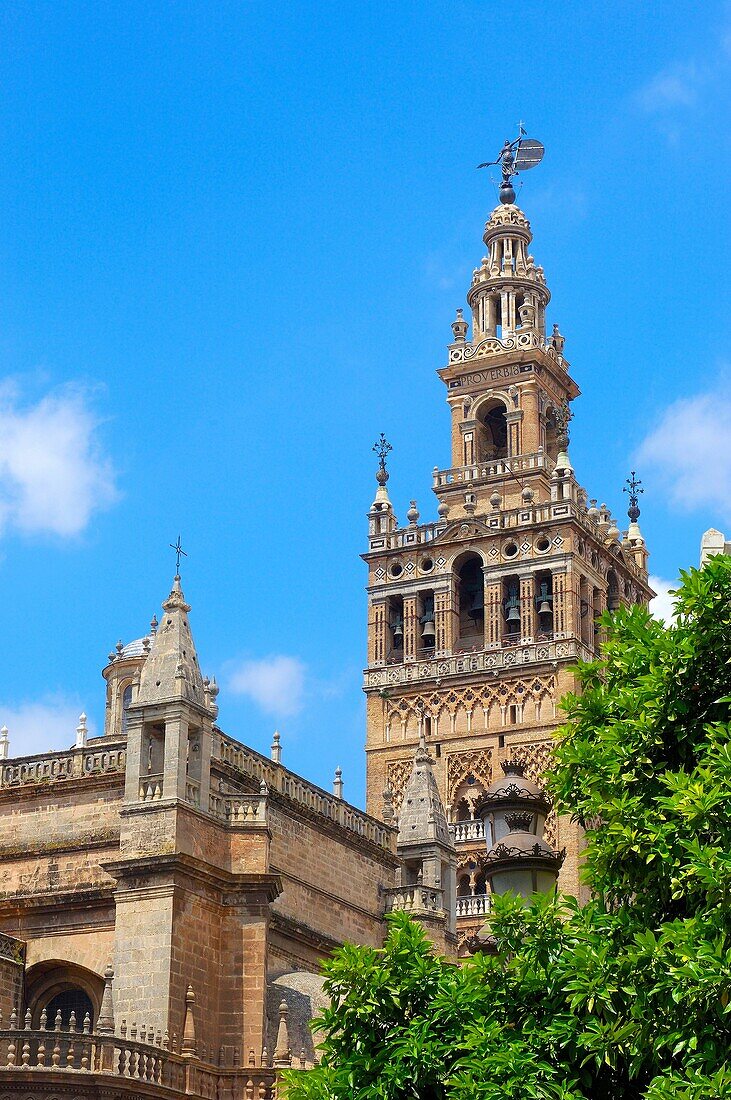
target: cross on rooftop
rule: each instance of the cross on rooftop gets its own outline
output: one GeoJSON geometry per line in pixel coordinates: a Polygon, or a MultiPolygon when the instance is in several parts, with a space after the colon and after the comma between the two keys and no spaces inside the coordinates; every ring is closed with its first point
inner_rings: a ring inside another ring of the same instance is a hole
{"type": "Polygon", "coordinates": [[[182,548],[180,535],[178,535],[176,544],[169,544],[170,548],[174,550],[176,554],[176,575],[179,575],[180,565],[180,560],[181,556],[187,556],[187,553],[182,548]]]}

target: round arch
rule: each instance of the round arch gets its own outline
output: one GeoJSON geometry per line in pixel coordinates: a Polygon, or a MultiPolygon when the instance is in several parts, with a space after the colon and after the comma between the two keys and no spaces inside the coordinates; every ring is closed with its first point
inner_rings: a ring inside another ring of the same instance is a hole
{"type": "MultiPolygon", "coordinates": [[[[80,993],[87,999],[91,1006],[92,1027],[94,1026],[100,1012],[104,986],[103,977],[79,965],[62,960],[48,960],[38,963],[28,969],[26,977],[26,1004],[31,1013],[33,1028],[39,1028],[41,1014],[51,1003],[64,994],[80,993]]],[[[72,998],[67,998],[70,1004],[72,998]]],[[[82,1021],[77,1021],[79,1027],[82,1021]]]]}

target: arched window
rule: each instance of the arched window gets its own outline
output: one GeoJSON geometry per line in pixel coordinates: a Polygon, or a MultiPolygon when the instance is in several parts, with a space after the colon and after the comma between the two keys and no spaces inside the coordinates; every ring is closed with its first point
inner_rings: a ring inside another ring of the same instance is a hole
{"type": "Polygon", "coordinates": [[[480,425],[480,453],[478,457],[480,461],[489,461],[493,459],[508,457],[508,431],[505,406],[500,402],[494,401],[481,411],[479,419],[480,425]]]}
{"type": "Polygon", "coordinates": [[[54,1026],[58,1012],[61,1012],[61,1019],[63,1027],[68,1027],[72,1011],[75,1016],[76,1025],[80,1029],[88,1013],[93,1029],[94,1019],[94,1011],[91,999],[82,989],[71,987],[55,994],[45,1005],[48,1028],[54,1026]]]}
{"type": "Polygon", "coordinates": [[[608,571],[607,578],[608,589],[607,594],[607,606],[609,611],[616,611],[620,605],[620,594],[617,576],[613,569],[608,571]]]}
{"type": "Polygon", "coordinates": [[[483,872],[477,875],[475,883],[475,895],[482,895],[486,894],[487,890],[486,883],[486,878],[483,872]]]}
{"type": "Polygon", "coordinates": [[[122,734],[127,732],[127,713],[132,701],[132,685],[128,684],[124,689],[122,695],[122,704],[121,727],[122,734]]]}
{"type": "Polygon", "coordinates": [[[459,879],[457,890],[457,897],[469,897],[471,893],[470,886],[470,879],[468,875],[462,875],[459,879]]]}

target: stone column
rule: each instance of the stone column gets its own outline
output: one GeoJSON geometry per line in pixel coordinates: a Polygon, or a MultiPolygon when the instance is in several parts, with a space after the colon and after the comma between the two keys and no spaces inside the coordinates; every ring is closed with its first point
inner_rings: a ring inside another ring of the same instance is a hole
{"type": "Polygon", "coordinates": [[[184,801],[185,795],[185,790],[188,741],[188,720],[182,713],[178,712],[165,717],[165,746],[163,780],[163,798],[178,798],[184,801]]]}
{"type": "Polygon", "coordinates": [[[371,605],[372,609],[372,618],[368,641],[368,665],[380,665],[385,663],[387,654],[387,599],[380,599],[371,605]]]}
{"type": "Polygon", "coordinates": [[[487,571],[489,567],[485,567],[483,571],[485,575],[484,602],[485,606],[485,647],[495,647],[499,645],[502,637],[503,628],[502,601],[502,583],[490,578],[487,571]]]}
{"type": "Polygon", "coordinates": [[[404,627],[404,661],[414,661],[418,654],[419,643],[418,626],[418,600],[416,595],[404,596],[403,607],[404,627]]]}
{"type": "Polygon", "coordinates": [[[142,765],[144,730],[143,712],[130,709],[127,716],[127,736],[124,801],[128,803],[139,801],[142,765]]]}
{"type": "Polygon", "coordinates": [[[533,639],[535,635],[534,579],[532,574],[520,576],[520,634],[521,640],[533,639]]]}
{"type": "Polygon", "coordinates": [[[566,574],[562,572],[557,572],[552,575],[553,598],[553,611],[554,635],[563,634],[568,632],[567,622],[568,618],[567,614],[566,595],[566,574]]]}
{"type": "Polygon", "coordinates": [[[449,588],[435,591],[435,629],[436,635],[435,654],[444,655],[453,652],[456,634],[456,613],[454,607],[454,581],[449,588]]]}
{"type": "Polygon", "coordinates": [[[521,399],[523,411],[522,434],[523,453],[536,453],[541,446],[541,434],[538,387],[536,382],[530,382],[521,387],[521,399]]]}

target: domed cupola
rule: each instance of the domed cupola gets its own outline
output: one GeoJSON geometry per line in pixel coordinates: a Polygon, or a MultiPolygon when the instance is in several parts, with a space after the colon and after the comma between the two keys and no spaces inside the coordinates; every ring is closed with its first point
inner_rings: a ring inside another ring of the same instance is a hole
{"type": "Polygon", "coordinates": [[[475,269],[468,298],[473,317],[473,344],[488,338],[499,340],[508,348],[519,346],[519,335],[539,336],[542,344],[545,339],[545,310],[550,298],[542,268],[536,264],[528,249],[532,239],[530,224],[524,213],[513,203],[496,206],[485,226],[484,240],[487,250],[479,268],[475,269]]]}

